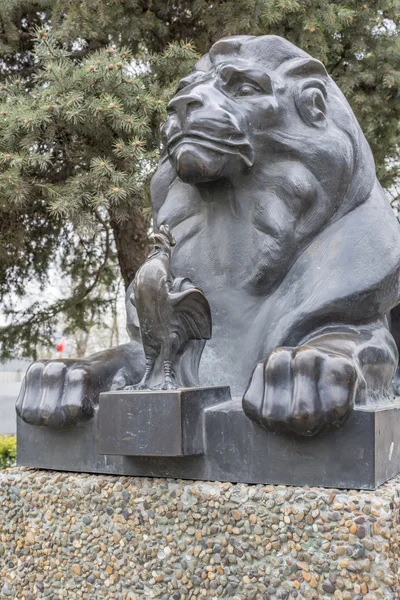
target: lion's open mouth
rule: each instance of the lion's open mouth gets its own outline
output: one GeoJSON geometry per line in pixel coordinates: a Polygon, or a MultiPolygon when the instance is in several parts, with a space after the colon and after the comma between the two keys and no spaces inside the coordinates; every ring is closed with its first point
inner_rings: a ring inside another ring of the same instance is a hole
{"type": "Polygon", "coordinates": [[[180,132],[174,135],[168,140],[167,145],[168,154],[171,155],[181,144],[194,144],[202,146],[208,149],[223,153],[235,154],[240,156],[249,168],[254,164],[254,154],[253,149],[249,141],[241,134],[235,132],[227,134],[228,139],[222,139],[216,136],[213,136],[207,133],[197,131],[195,132],[180,132]]]}

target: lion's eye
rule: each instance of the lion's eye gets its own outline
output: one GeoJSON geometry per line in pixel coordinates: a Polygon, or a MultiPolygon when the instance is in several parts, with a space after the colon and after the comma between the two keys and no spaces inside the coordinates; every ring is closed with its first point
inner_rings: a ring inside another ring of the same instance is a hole
{"type": "Polygon", "coordinates": [[[235,96],[250,96],[261,92],[262,91],[260,87],[255,84],[246,83],[241,85],[236,89],[235,96]]]}

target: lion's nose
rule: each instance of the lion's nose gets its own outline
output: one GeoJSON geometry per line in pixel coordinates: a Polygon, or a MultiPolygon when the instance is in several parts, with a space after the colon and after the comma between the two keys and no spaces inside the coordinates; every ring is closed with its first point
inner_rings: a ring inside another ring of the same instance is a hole
{"type": "Polygon", "coordinates": [[[204,105],[202,99],[198,94],[193,93],[191,94],[181,95],[177,96],[170,101],[167,108],[169,114],[177,114],[181,122],[183,122],[191,111],[197,108],[202,108],[204,105]]]}

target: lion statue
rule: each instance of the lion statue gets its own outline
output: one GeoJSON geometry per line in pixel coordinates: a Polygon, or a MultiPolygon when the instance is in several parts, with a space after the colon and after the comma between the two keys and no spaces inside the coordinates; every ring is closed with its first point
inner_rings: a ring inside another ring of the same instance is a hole
{"type": "MultiPolygon", "coordinates": [[[[200,381],[203,386],[229,385],[234,396],[242,396],[245,415],[269,430],[312,436],[328,425],[341,423],[356,404],[387,401],[393,393],[393,378],[398,362],[398,350],[390,329],[390,312],[399,302],[400,233],[398,223],[376,178],[373,156],[350,106],[321,63],[281,37],[236,36],[220,40],[197,64],[194,72],[183,79],[168,107],[168,117],[163,129],[164,151],[151,188],[155,230],[168,224],[176,241],[171,264],[175,276],[188,277],[203,290],[211,306],[214,334],[205,347],[200,367],[200,381]]],[[[100,391],[138,382],[144,373],[144,360],[134,308],[127,302],[128,326],[132,342],[82,360],[37,361],[29,368],[17,405],[18,414],[29,423],[61,427],[92,416],[100,391]]]]}

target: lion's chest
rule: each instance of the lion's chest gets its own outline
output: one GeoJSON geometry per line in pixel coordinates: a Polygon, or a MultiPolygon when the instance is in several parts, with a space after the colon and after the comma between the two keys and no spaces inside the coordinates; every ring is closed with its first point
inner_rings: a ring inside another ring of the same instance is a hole
{"type": "Polygon", "coordinates": [[[271,284],[282,266],[279,262],[281,253],[276,251],[275,240],[263,226],[258,213],[233,211],[224,202],[208,204],[199,201],[192,195],[185,196],[171,194],[158,213],[157,226],[167,222],[176,240],[172,255],[172,271],[175,277],[187,277],[204,292],[210,304],[213,324],[213,334],[204,351],[200,370],[202,384],[212,385],[225,380],[221,373],[230,374],[228,381],[234,391],[242,393],[256,362],[262,358],[262,335],[257,324],[257,316],[268,300],[271,284]]]}
{"type": "Polygon", "coordinates": [[[263,287],[269,275],[271,243],[269,237],[255,225],[253,216],[249,215],[244,218],[242,214],[236,214],[223,203],[208,205],[198,203],[193,200],[184,205],[166,201],[158,216],[157,225],[168,223],[177,242],[172,255],[172,268],[175,276],[188,277],[209,296],[225,291],[237,292],[252,299],[256,296],[262,295],[263,287]]]}
{"type": "Polygon", "coordinates": [[[250,227],[244,227],[240,223],[197,219],[191,228],[194,235],[190,235],[187,227],[177,226],[174,232],[177,242],[173,257],[173,267],[175,271],[188,276],[197,284],[209,289],[213,288],[236,289],[245,287],[245,283],[251,279],[256,267],[257,251],[255,241],[252,237],[250,227]],[[183,235],[181,240],[181,230],[183,235]]]}

